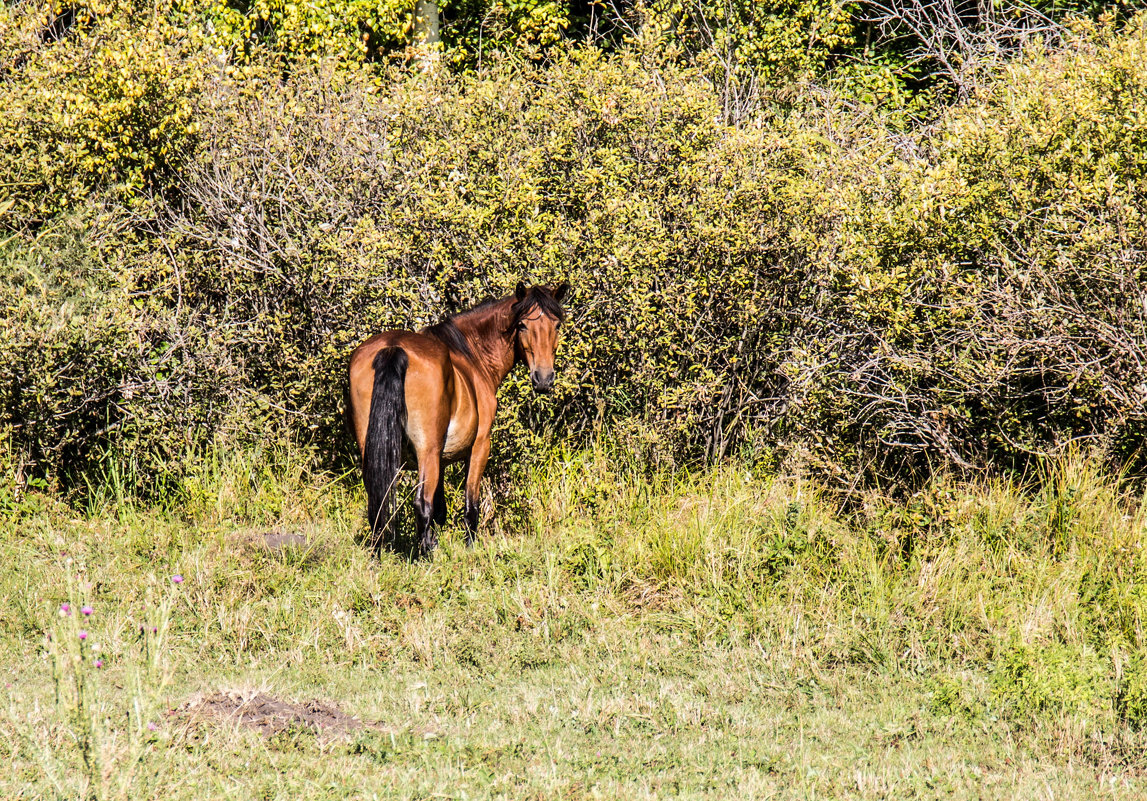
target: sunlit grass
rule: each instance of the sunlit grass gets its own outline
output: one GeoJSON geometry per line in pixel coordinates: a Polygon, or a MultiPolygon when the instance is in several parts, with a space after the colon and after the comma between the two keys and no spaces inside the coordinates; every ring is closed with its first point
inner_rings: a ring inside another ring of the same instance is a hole
{"type": "Polygon", "coordinates": [[[972,484],[938,480],[912,497],[894,501],[875,493],[846,503],[805,479],[757,475],[740,465],[652,476],[603,447],[554,456],[526,470],[517,506],[488,521],[474,550],[451,527],[432,562],[412,562],[386,553],[379,562],[358,543],[364,504],[354,476],[328,476],[290,447],[226,454],[196,461],[180,484],[147,506],[131,500],[131,475],[108,472],[109,489],[79,510],[45,496],[29,496],[0,534],[0,639],[6,696],[0,726],[0,796],[57,797],[709,797],[805,796],[834,798],[1142,797],[1147,757],[1139,727],[1146,721],[1144,501],[1082,456],[1052,464],[1030,487],[995,479],[972,484]],[[269,739],[233,724],[192,724],[174,711],[195,695],[221,689],[256,690],[287,700],[327,699],[381,727],[333,740],[301,731],[269,739]],[[58,701],[47,634],[60,628],[60,603],[91,603],[90,636],[100,644],[101,668],[87,667],[89,720],[99,771],[84,761],[80,720],[58,701]],[[140,628],[163,622],[165,637],[141,641],[140,628]]]}

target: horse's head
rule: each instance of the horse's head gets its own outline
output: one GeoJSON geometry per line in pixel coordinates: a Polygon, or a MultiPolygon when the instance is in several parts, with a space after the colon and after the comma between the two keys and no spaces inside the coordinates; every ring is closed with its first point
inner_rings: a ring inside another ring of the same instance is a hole
{"type": "Polygon", "coordinates": [[[568,293],[569,284],[564,282],[554,289],[539,285],[529,288],[519,282],[515,292],[515,301],[512,307],[515,342],[515,357],[527,365],[534,390],[540,393],[549,393],[552,389],[554,378],[554,359],[560,326],[565,316],[561,303],[568,293]]]}

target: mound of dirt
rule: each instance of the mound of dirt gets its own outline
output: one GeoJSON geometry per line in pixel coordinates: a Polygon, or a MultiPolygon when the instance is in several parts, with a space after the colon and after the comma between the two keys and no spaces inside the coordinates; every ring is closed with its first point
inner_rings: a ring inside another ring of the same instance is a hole
{"type": "Polygon", "coordinates": [[[379,724],[364,721],[344,713],[333,703],[315,700],[293,703],[258,692],[245,693],[230,691],[220,691],[213,694],[191,699],[178,709],[180,714],[193,720],[210,720],[221,723],[229,722],[259,731],[269,737],[292,730],[309,729],[323,736],[339,736],[360,728],[382,729],[379,724]]]}
{"type": "Polygon", "coordinates": [[[276,531],[265,532],[262,536],[264,546],[271,551],[281,551],[290,548],[297,548],[304,549],[308,546],[308,541],[305,535],[298,533],[290,532],[276,531]]]}

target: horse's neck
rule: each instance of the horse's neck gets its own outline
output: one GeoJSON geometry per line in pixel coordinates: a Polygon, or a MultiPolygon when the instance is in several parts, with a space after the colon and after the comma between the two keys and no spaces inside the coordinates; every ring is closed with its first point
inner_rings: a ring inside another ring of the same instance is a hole
{"type": "Polygon", "coordinates": [[[515,363],[514,342],[514,332],[506,330],[510,327],[510,308],[513,302],[513,298],[506,298],[481,314],[476,316],[463,315],[455,319],[455,323],[466,338],[475,352],[479,366],[487,372],[496,389],[503,382],[515,363]]]}

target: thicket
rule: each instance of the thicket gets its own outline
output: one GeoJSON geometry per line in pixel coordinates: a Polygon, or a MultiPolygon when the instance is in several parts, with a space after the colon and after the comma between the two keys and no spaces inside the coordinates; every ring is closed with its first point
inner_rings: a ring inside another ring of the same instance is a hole
{"type": "Polygon", "coordinates": [[[206,442],[287,436],[345,455],[340,401],[346,356],[357,342],[383,327],[416,327],[526,280],[571,280],[574,291],[556,395],[543,404],[514,381],[503,391],[502,455],[529,444],[531,429],[582,442],[607,432],[653,460],[716,459],[735,453],[756,461],[800,460],[846,485],[869,479],[911,481],[940,467],[1024,469],[1031,459],[1070,443],[1094,445],[1118,463],[1142,466],[1147,428],[1147,72],[1147,18],[1082,22],[1022,45],[972,80],[880,93],[880,63],[830,68],[858,19],[812,63],[789,62],[768,85],[743,81],[745,62],[765,82],[768,58],[737,48],[739,64],[721,66],[721,48],[691,51],[683,29],[648,22],[608,46],[565,42],[487,54],[479,70],[429,71],[319,51],[284,62],[273,27],[277,5],[236,43],[209,10],[177,4],[144,16],[128,2],[63,10],[22,4],[3,11],[0,140],[0,306],[0,427],[8,441],[10,474],[76,476],[112,450],[159,474],[177,470],[184,455],[206,442]]]}

